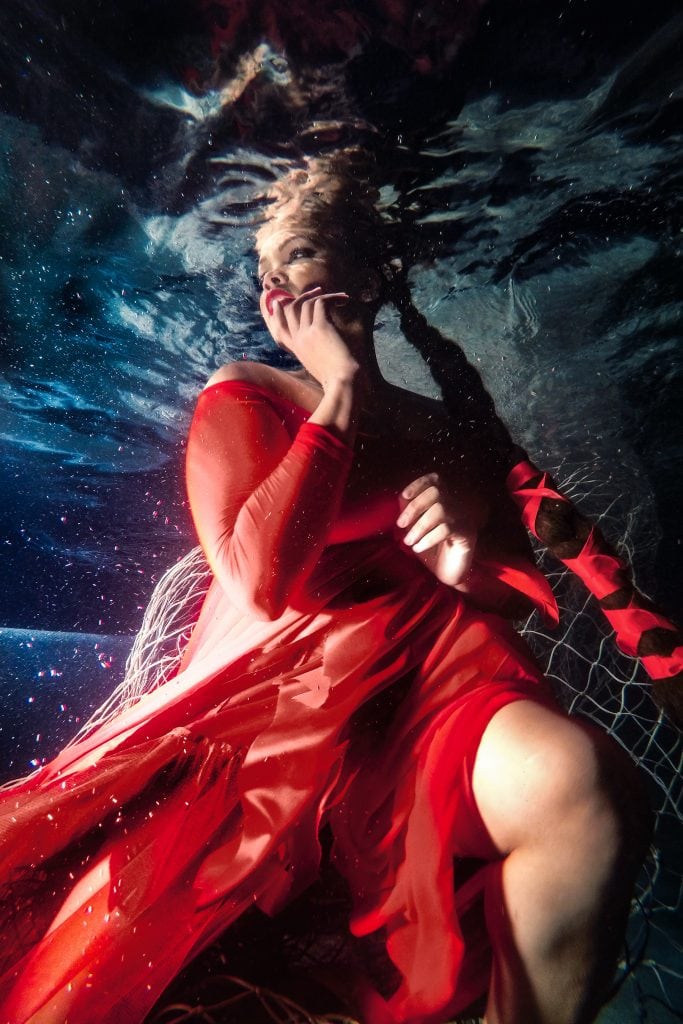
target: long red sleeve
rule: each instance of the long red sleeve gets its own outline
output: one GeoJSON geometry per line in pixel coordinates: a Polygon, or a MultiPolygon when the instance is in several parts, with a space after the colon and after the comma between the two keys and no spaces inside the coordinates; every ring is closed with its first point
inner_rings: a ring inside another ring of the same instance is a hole
{"type": "Polygon", "coordinates": [[[277,619],[303,585],[326,544],[329,528],[337,514],[352,458],[352,450],[323,427],[308,422],[300,426],[293,440],[276,408],[269,404],[265,390],[242,382],[231,381],[210,387],[200,395],[189,435],[186,471],[189,500],[198,536],[214,575],[237,606],[260,618],[277,619]]]}

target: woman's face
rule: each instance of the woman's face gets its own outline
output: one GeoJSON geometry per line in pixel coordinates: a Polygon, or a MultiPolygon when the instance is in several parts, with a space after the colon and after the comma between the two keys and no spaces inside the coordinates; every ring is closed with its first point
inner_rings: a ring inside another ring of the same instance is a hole
{"type": "Polygon", "coordinates": [[[262,232],[259,238],[259,254],[258,273],[261,286],[260,308],[266,322],[272,313],[272,303],[276,297],[286,301],[288,295],[295,297],[317,286],[324,292],[348,291],[352,277],[351,270],[341,254],[336,252],[311,232],[295,225],[274,227],[270,231],[262,232]]]}

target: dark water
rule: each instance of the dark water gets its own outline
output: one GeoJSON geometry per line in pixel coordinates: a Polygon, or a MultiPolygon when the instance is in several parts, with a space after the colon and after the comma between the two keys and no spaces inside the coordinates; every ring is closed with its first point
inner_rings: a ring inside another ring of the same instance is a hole
{"type": "MultiPolygon", "coordinates": [[[[680,160],[682,16],[676,3],[537,2],[394,5],[413,9],[410,32],[371,4],[306,5],[253,3],[247,16],[237,4],[5,1],[0,12],[0,246],[1,436],[0,480],[4,584],[0,593],[0,653],[4,670],[3,771],[14,775],[54,751],[119,678],[128,647],[156,579],[195,542],[182,491],[182,446],[195,396],[210,372],[234,358],[279,359],[257,316],[250,228],[270,180],[298,152],[322,152],[336,137],[369,142],[378,157],[384,210],[407,241],[415,303],[445,332],[457,337],[482,374],[512,432],[539,464],[581,473],[589,513],[609,511],[613,539],[624,538],[642,588],[680,620],[681,529],[680,160]]],[[[652,968],[626,984],[608,1021],[674,1021],[671,1003],[681,1000],[679,892],[666,893],[670,903],[652,968]]],[[[386,309],[378,339],[388,376],[418,390],[437,393],[429,375],[401,338],[394,313],[386,309]]],[[[664,853],[681,841],[667,817],[664,853]]]]}

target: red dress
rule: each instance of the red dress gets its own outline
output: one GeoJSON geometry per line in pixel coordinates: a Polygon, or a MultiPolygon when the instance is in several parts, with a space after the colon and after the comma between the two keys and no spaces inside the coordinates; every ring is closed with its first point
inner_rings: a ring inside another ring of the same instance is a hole
{"type": "MultiPolygon", "coordinates": [[[[305,410],[255,385],[231,382],[210,386],[200,397],[188,443],[188,489],[198,532],[215,577],[176,676],[0,796],[0,920],[5,941],[0,963],[0,1022],[134,1023],[141,1020],[177,972],[254,902],[271,915],[312,882],[319,868],[321,824],[329,824],[334,836],[333,857],[353,896],[352,933],[381,935],[402,982],[386,1000],[360,979],[365,1024],[443,1022],[486,990],[489,969],[485,933],[463,934],[467,911],[497,863],[472,796],[472,769],[480,737],[495,711],[516,699],[550,700],[539,670],[501,617],[476,610],[457,592],[440,584],[400,542],[394,531],[399,489],[440,462],[456,478],[460,456],[438,424],[431,439],[403,440],[392,464],[380,440],[360,434],[354,452],[323,427],[308,423],[305,410]],[[491,862],[461,886],[454,876],[454,858],[490,850],[491,862]],[[382,727],[368,720],[367,708],[379,708],[382,727]]],[[[520,554],[497,572],[548,606],[553,603],[546,586],[520,554]]],[[[478,572],[496,575],[494,560],[484,558],[478,572]]]]}

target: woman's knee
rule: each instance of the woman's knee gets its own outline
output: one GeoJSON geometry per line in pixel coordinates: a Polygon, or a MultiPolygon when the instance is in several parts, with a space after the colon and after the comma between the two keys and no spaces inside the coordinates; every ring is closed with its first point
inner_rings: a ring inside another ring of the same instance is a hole
{"type": "Polygon", "coordinates": [[[473,778],[474,795],[485,825],[497,849],[504,855],[522,846],[547,844],[562,852],[563,845],[576,846],[586,857],[621,858],[626,850],[641,860],[647,848],[651,830],[650,815],[642,782],[631,760],[611,739],[595,727],[533,702],[522,701],[506,706],[495,715],[484,734],[476,760],[473,778]]]}

